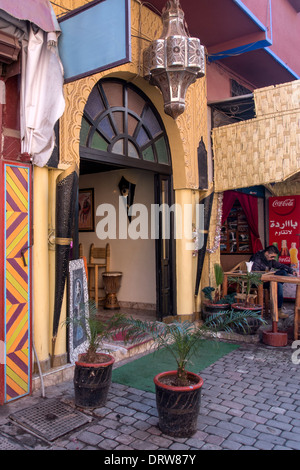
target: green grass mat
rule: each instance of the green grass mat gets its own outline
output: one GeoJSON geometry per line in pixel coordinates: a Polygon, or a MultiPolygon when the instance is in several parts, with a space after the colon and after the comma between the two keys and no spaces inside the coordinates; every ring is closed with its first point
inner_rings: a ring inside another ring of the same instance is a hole
{"type": "MultiPolygon", "coordinates": [[[[118,383],[145,391],[155,392],[155,387],[153,381],[155,375],[162,372],[176,369],[176,363],[170,352],[165,349],[161,349],[128,363],[113,370],[112,375],[112,381],[118,383]]],[[[196,373],[201,373],[201,371],[212,364],[225,355],[238,348],[238,345],[210,340],[200,340],[200,346],[198,354],[192,358],[192,362],[188,364],[187,370],[196,373]]]]}

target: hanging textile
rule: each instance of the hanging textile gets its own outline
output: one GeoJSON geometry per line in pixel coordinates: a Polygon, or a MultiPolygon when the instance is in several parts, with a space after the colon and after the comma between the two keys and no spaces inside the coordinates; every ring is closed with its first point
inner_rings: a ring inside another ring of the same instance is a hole
{"type": "Polygon", "coordinates": [[[56,273],[55,278],[55,297],[53,321],[52,340],[52,362],[54,357],[55,345],[60,319],[63,298],[68,269],[72,238],[75,209],[75,204],[77,200],[76,195],[78,191],[78,182],[79,170],[75,164],[66,169],[57,179],[56,192],[56,235],[55,239],[56,245],[56,254],[55,269],[56,273]]]}
{"type": "Polygon", "coordinates": [[[236,191],[224,191],[223,203],[222,224],[224,223],[228,216],[231,210],[236,199],[240,202],[241,206],[244,211],[249,226],[251,239],[252,243],[253,252],[255,253],[263,248],[260,238],[258,227],[258,207],[257,198],[253,196],[243,193],[236,191]]]}

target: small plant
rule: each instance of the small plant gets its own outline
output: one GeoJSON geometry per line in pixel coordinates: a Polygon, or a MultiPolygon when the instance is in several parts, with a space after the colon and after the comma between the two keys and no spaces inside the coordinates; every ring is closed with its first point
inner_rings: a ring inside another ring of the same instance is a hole
{"type": "Polygon", "coordinates": [[[213,316],[207,319],[207,323],[210,330],[220,331],[224,331],[228,333],[235,331],[242,332],[246,334],[250,331],[249,321],[264,324],[266,324],[266,322],[259,314],[254,311],[249,310],[240,310],[242,311],[230,310],[232,311],[222,313],[218,316],[213,316]]]}
{"type": "Polygon", "coordinates": [[[102,320],[98,314],[98,311],[94,301],[89,301],[79,306],[79,315],[73,318],[69,318],[65,321],[66,325],[70,324],[78,326],[82,329],[84,334],[87,339],[87,350],[81,359],[85,362],[90,363],[96,363],[99,359],[99,349],[103,351],[103,345],[104,341],[113,338],[117,332],[122,327],[124,320],[124,315],[117,313],[108,319],[102,320]]]}
{"type": "Polygon", "coordinates": [[[235,300],[235,293],[227,295],[222,298],[222,293],[221,288],[223,283],[224,277],[224,273],[222,267],[217,262],[214,266],[214,272],[215,278],[216,288],[209,286],[202,289],[205,298],[210,302],[214,304],[232,304],[235,300]],[[214,296],[213,294],[214,291],[214,296]]]}
{"type": "Polygon", "coordinates": [[[199,352],[201,345],[201,340],[207,331],[233,331],[232,328],[236,327],[240,327],[247,324],[247,320],[251,315],[251,318],[260,319],[258,315],[252,312],[242,312],[238,313],[233,312],[229,315],[225,314],[207,319],[205,323],[199,326],[187,321],[182,322],[174,321],[173,323],[167,324],[158,321],[154,322],[144,321],[131,318],[125,320],[126,328],[126,333],[133,342],[143,334],[150,335],[158,349],[165,348],[171,353],[177,365],[177,371],[174,384],[176,386],[184,386],[189,385],[188,376],[187,365],[191,360],[191,358],[199,352]]]}
{"type": "Polygon", "coordinates": [[[228,304],[230,305],[236,301],[236,293],[227,294],[227,295],[223,297],[218,300],[212,297],[212,293],[215,289],[211,287],[207,287],[201,290],[204,294],[204,297],[210,301],[212,303],[217,305],[220,304],[228,304]]]}
{"type": "Polygon", "coordinates": [[[130,335],[131,340],[134,341],[142,334],[150,335],[157,349],[166,348],[172,355],[177,365],[177,373],[175,381],[177,386],[188,384],[186,366],[192,355],[196,353],[196,351],[199,346],[199,339],[202,337],[200,329],[195,327],[193,323],[187,322],[182,322],[175,321],[174,323],[168,324],[156,321],[154,322],[138,320],[131,318],[126,321],[128,327],[126,333],[130,335]]]}

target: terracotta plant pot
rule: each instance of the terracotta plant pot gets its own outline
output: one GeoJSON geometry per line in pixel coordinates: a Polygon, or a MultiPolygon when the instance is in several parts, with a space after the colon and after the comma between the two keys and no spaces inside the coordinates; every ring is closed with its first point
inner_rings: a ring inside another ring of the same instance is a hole
{"type": "Polygon", "coordinates": [[[79,356],[78,360],[75,364],[74,380],[75,402],[76,406],[84,408],[97,408],[105,405],[107,400],[108,392],[111,384],[112,368],[113,364],[115,361],[114,357],[110,355],[101,353],[101,356],[106,356],[106,362],[92,363],[86,363],[81,361],[82,356],[79,356]]]}
{"type": "Polygon", "coordinates": [[[196,374],[188,371],[188,376],[194,383],[187,386],[173,386],[163,382],[166,379],[176,376],[176,371],[169,371],[158,374],[154,377],[154,381],[156,390],[156,400],[159,419],[159,427],[164,434],[175,437],[190,437],[197,431],[197,421],[200,409],[201,393],[201,388],[203,384],[203,379],[196,374]]]}

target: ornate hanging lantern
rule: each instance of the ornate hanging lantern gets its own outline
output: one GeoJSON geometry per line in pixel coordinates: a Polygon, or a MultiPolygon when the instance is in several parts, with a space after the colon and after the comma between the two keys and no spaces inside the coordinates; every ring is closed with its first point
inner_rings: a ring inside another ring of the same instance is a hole
{"type": "Polygon", "coordinates": [[[160,38],[153,41],[150,45],[144,52],[144,78],[161,90],[164,100],[164,112],[175,119],[184,112],[185,106],[185,97],[188,87],[199,78],[204,76],[205,72],[205,55],[204,48],[200,43],[199,39],[189,37],[185,26],[184,17],[184,13],[180,6],[179,0],[168,0],[162,14],[163,30],[160,38]]]}

